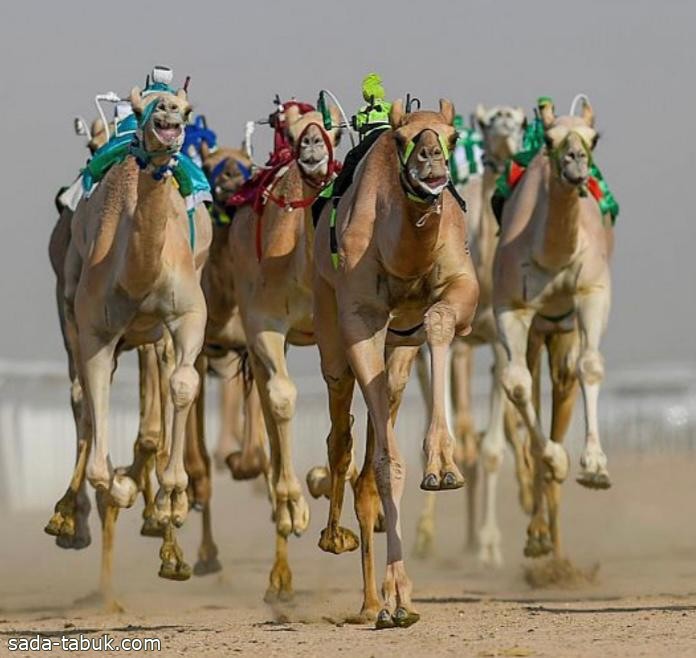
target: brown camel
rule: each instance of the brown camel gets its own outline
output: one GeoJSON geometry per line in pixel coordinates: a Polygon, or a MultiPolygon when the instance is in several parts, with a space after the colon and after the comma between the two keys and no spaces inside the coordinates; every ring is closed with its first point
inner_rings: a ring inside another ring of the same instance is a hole
{"type": "Polygon", "coordinates": [[[201,575],[218,572],[222,568],[217,558],[218,550],[213,538],[210,504],[212,494],[210,460],[205,442],[204,420],[205,376],[210,370],[221,378],[222,395],[220,411],[222,430],[230,437],[230,428],[240,427],[237,436],[241,449],[236,452],[234,443],[224,449],[224,459],[236,479],[250,479],[262,473],[270,480],[270,464],[264,449],[265,434],[258,394],[248,377],[245,385],[243,353],[246,348],[246,340],[236,300],[229,245],[230,221],[226,214],[225,201],[237,191],[245,180],[244,172],[251,170],[252,162],[244,150],[229,148],[219,148],[211,152],[204,142],[201,149],[203,168],[212,183],[215,222],[209,256],[202,277],[202,285],[208,310],[204,348],[198,358],[196,366],[201,378],[201,390],[193,410],[189,415],[185,464],[190,481],[191,503],[202,511],[203,532],[194,574],[201,575]]]}
{"type": "Polygon", "coordinates": [[[503,209],[501,235],[494,266],[493,302],[500,342],[496,350],[496,370],[506,393],[518,409],[528,429],[534,463],[534,504],[525,553],[533,557],[552,551],[561,556],[559,522],[560,484],[568,475],[569,459],[561,443],[571,418],[578,379],[584,394],[586,437],[578,482],[586,487],[602,489],[610,486],[606,457],[601,447],[597,415],[597,401],[604,368],[598,344],[607,324],[610,302],[610,259],[613,247],[613,232],[610,216],[603,216],[596,199],[587,193],[592,151],[597,141],[592,108],[585,98],[581,116],[556,117],[551,103],[540,107],[547,147],[534,159],[503,209]],[[542,431],[539,411],[539,351],[545,342],[549,346],[553,392],[553,409],[550,441],[542,431]],[[548,506],[548,522],[545,512],[544,498],[548,506]]]}
{"type": "Polygon", "coordinates": [[[239,208],[232,223],[229,236],[235,293],[243,322],[254,380],[257,386],[270,443],[273,493],[275,497],[276,549],[275,562],[271,571],[267,598],[288,597],[292,595],[292,575],[287,558],[287,542],[290,532],[300,536],[306,529],[309,521],[309,510],[292,462],[292,421],[295,411],[296,389],[288,373],[285,350],[287,345],[312,345],[315,341],[312,314],[312,275],[313,259],[311,245],[313,231],[310,205],[319,191],[332,177],[334,149],[338,140],[338,129],[325,130],[319,112],[301,113],[296,105],[289,104],[284,112],[288,135],[295,156],[284,171],[272,184],[261,215],[257,216],[250,203],[239,208]]]}
{"type": "Polygon", "coordinates": [[[401,531],[400,502],[405,482],[405,464],[394,433],[394,421],[418,346],[427,340],[431,353],[432,396],[429,428],[424,441],[425,469],[421,487],[427,490],[456,489],[465,483],[453,457],[454,444],[445,419],[445,372],[448,349],[455,336],[470,333],[478,297],[478,283],[467,245],[467,224],[464,212],[447,186],[449,179],[447,158],[455,140],[454,109],[450,102],[442,99],[439,112],[405,113],[402,101],[395,101],[389,118],[393,128],[378,139],[356,171],[354,181],[338,205],[335,216],[330,206],[324,210],[315,239],[314,317],[323,375],[328,388],[331,429],[328,439],[328,454],[331,473],[331,496],[328,523],[321,536],[320,547],[335,554],[358,547],[353,533],[339,525],[346,474],[351,462],[352,444],[350,408],[356,378],[369,409],[366,460],[356,484],[355,506],[361,533],[364,594],[361,618],[377,618],[377,627],[408,626],[419,619],[411,600],[412,586],[405,569],[401,531]],[[373,532],[380,499],[384,510],[387,539],[387,565],[381,604],[374,579],[373,532]]]}
{"type": "Polygon", "coordinates": [[[161,576],[176,579],[188,578],[189,572],[174,538],[173,528],[182,524],[188,511],[187,478],[183,465],[185,421],[199,385],[194,363],[202,344],[206,315],[205,303],[199,282],[211,238],[210,219],[204,207],[198,207],[189,219],[184,201],[171,181],[170,162],[183,142],[183,127],[190,111],[185,92],[156,92],[143,97],[137,87],[131,94],[131,104],[140,122],[140,149],[137,162],[133,156],[112,168],[91,197],[81,201],[71,220],[71,237],[65,264],[64,304],[66,333],[84,397],[79,433],[82,444],[74,478],[79,483],[85,475],[97,490],[98,497],[110,510],[104,515],[113,522],[120,508],[132,506],[153,451],[158,449],[166,459],[160,459],[157,470],[160,487],[155,504],[155,518],[164,529],[161,576]],[[144,440],[133,468],[113,470],[108,455],[108,406],[111,373],[120,350],[153,343],[163,345],[158,361],[160,371],[161,413],[165,426],[165,446],[158,446],[144,440]],[[167,334],[171,335],[172,359],[167,355],[167,334]]]}
{"type": "MultiPolygon", "coordinates": [[[[528,512],[531,507],[531,473],[528,467],[524,446],[517,433],[517,416],[512,407],[501,403],[503,393],[493,385],[488,426],[483,443],[483,466],[485,474],[485,503],[483,527],[476,533],[476,486],[478,478],[478,448],[479,438],[471,407],[471,383],[474,348],[481,345],[495,345],[496,331],[492,307],[492,271],[499,226],[491,208],[491,200],[497,179],[509,158],[520,149],[526,122],[524,110],[518,107],[496,106],[488,108],[478,104],[474,115],[484,140],[483,173],[470,178],[458,189],[467,203],[471,249],[480,286],[479,304],[471,335],[453,343],[451,361],[451,387],[454,428],[467,480],[467,550],[479,549],[479,558],[484,565],[501,565],[500,533],[495,515],[495,497],[498,471],[504,452],[504,435],[514,451],[522,505],[528,512]],[[488,448],[493,441],[496,450],[488,448]]],[[[431,553],[435,526],[435,495],[426,494],[424,508],[419,518],[415,550],[418,556],[425,557],[431,553]]],[[[427,372],[419,362],[419,377],[422,388],[428,389],[427,372]]],[[[422,349],[418,357],[422,361],[422,349]]]]}

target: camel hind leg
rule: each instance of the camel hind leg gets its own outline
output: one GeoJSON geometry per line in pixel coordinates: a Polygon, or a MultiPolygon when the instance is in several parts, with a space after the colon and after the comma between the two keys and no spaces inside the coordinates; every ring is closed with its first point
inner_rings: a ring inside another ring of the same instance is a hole
{"type": "Polygon", "coordinates": [[[208,366],[206,357],[201,353],[196,362],[196,369],[200,378],[200,388],[187,420],[185,464],[189,480],[189,489],[194,508],[201,511],[202,529],[202,537],[198,552],[198,559],[193,568],[194,575],[201,576],[221,571],[222,567],[218,559],[218,548],[213,538],[211,507],[212,488],[211,475],[211,460],[207,451],[205,439],[205,385],[208,366]]]}
{"type": "MultiPolygon", "coordinates": [[[[416,527],[416,537],[414,549],[414,554],[419,558],[424,559],[432,555],[435,536],[436,512],[436,497],[434,492],[424,492],[423,499],[423,504],[416,527]]],[[[420,391],[426,408],[426,414],[430,412],[428,401],[431,397],[431,390],[425,346],[420,347],[415,358],[416,373],[420,391]]],[[[422,465],[425,466],[425,460],[422,465]]]]}
{"type": "MultiPolygon", "coordinates": [[[[578,390],[577,364],[579,341],[579,337],[576,331],[571,332],[553,333],[548,336],[546,342],[553,389],[552,400],[551,440],[561,444],[570,424],[578,390]]],[[[548,506],[549,528],[555,558],[561,558],[561,543],[559,522],[560,510],[561,484],[551,480],[546,485],[546,497],[548,506]]]]}
{"type": "MultiPolygon", "coordinates": [[[[352,464],[353,445],[351,407],[355,383],[355,379],[347,359],[337,320],[338,312],[336,300],[332,290],[320,277],[315,280],[315,325],[322,328],[317,334],[321,357],[321,370],[328,390],[331,427],[327,442],[329,469],[329,513],[326,527],[321,532],[319,546],[322,550],[336,554],[357,549],[359,542],[354,532],[340,525],[347,474],[352,464]]],[[[369,506],[364,507],[363,512],[367,513],[369,506]]],[[[316,493],[320,492],[317,485],[316,493]]]]}

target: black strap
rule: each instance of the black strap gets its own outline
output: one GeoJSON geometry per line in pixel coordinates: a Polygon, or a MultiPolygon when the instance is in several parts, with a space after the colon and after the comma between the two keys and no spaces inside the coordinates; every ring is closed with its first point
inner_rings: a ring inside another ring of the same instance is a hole
{"type": "Polygon", "coordinates": [[[465,200],[461,197],[454,184],[452,180],[450,179],[446,187],[450,192],[455,200],[462,210],[463,212],[467,213],[467,205],[465,200]]]}
{"type": "Polygon", "coordinates": [[[396,335],[403,337],[407,337],[413,335],[423,327],[424,323],[420,323],[414,327],[408,329],[402,330],[394,329],[389,326],[388,331],[396,335]]]}

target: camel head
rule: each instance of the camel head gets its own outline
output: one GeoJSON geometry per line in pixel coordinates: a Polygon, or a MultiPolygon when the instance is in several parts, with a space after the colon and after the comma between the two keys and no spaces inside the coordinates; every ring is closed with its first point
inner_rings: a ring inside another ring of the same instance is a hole
{"type": "Polygon", "coordinates": [[[453,126],[455,113],[452,103],[445,99],[440,99],[440,112],[424,111],[405,113],[402,100],[397,100],[393,103],[390,115],[390,122],[394,131],[394,137],[403,169],[402,175],[406,183],[418,194],[429,196],[439,195],[449,182],[449,169],[448,165],[449,155],[456,143],[457,133],[453,126]]]}
{"type": "MultiPolygon", "coordinates": [[[[223,203],[239,189],[251,176],[252,162],[246,153],[242,149],[221,148],[204,158],[203,167],[210,181],[213,194],[216,201],[223,203]]],[[[204,153],[208,151],[207,147],[201,151],[204,153]]]]}
{"type": "Polygon", "coordinates": [[[594,128],[594,116],[592,108],[588,101],[585,97],[582,102],[582,108],[580,116],[566,116],[556,117],[553,104],[549,102],[540,106],[540,113],[543,125],[547,152],[556,175],[564,184],[578,188],[584,188],[588,180],[592,161],[592,152],[598,140],[598,134],[594,128]]]}
{"type": "Polygon", "coordinates": [[[520,150],[526,125],[525,111],[520,107],[515,107],[499,105],[489,108],[479,104],[475,111],[475,118],[483,135],[485,147],[486,158],[496,164],[501,166],[520,150]]]}
{"type": "Polygon", "coordinates": [[[138,122],[139,129],[142,135],[141,141],[144,152],[150,156],[150,161],[157,163],[168,162],[172,155],[181,149],[184,138],[184,129],[191,112],[191,107],[188,101],[186,91],[181,89],[175,93],[165,91],[143,92],[136,86],[131,92],[130,101],[138,122]]]}
{"type": "Polygon", "coordinates": [[[340,117],[333,106],[331,110],[334,128],[328,130],[324,128],[322,115],[318,112],[307,112],[302,115],[296,106],[290,105],[286,111],[286,117],[288,133],[303,178],[312,184],[319,185],[323,184],[333,171],[334,161],[334,152],[340,141],[341,132],[339,127],[340,117]]]}

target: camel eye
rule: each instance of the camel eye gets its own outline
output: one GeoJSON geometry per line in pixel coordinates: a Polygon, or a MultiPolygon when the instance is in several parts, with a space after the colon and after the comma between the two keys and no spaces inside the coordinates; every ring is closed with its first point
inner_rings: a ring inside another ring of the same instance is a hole
{"type": "Polygon", "coordinates": [[[544,141],[547,148],[547,149],[552,150],[554,146],[553,141],[548,135],[544,135],[544,141]]]}

